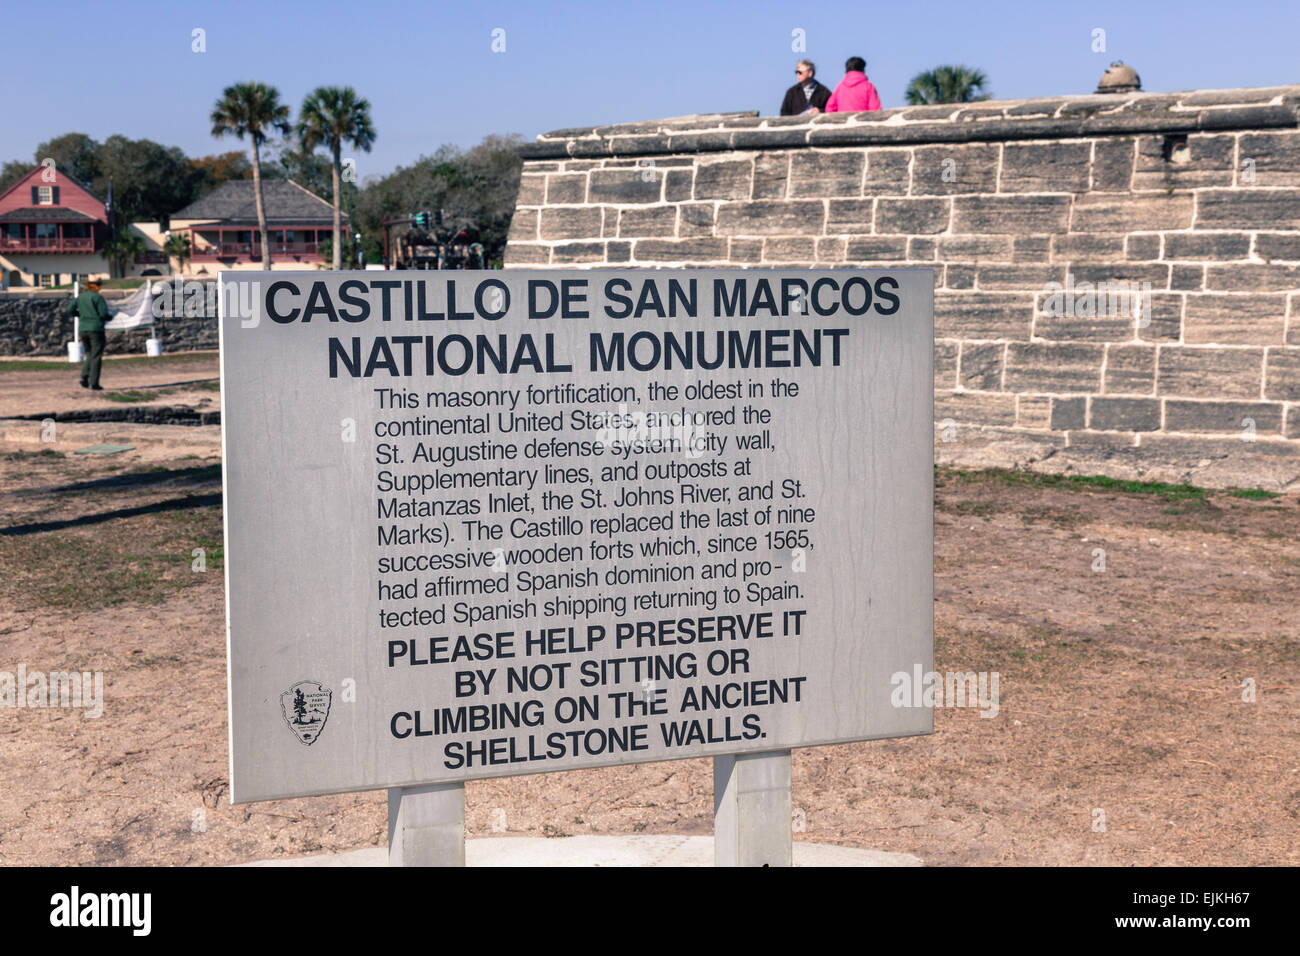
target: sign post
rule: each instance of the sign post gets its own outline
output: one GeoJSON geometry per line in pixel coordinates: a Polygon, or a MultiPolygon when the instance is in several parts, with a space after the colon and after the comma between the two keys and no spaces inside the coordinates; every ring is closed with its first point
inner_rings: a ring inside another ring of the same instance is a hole
{"type": "Polygon", "coordinates": [[[793,866],[791,775],[791,751],[720,756],[713,759],[715,822],[715,866],[793,866]]]}
{"type": "Polygon", "coordinates": [[[891,675],[932,669],[932,274],[926,270],[692,270],[223,273],[220,296],[232,801],[241,802],[380,788],[389,789],[391,863],[463,863],[465,780],[686,758],[714,757],[718,863],[789,865],[791,845],[790,749],[932,732],[932,710],[893,694],[891,675]]]}
{"type": "Polygon", "coordinates": [[[393,788],[388,789],[388,837],[390,866],[448,867],[465,866],[465,821],[463,784],[454,783],[419,787],[393,788]]]}

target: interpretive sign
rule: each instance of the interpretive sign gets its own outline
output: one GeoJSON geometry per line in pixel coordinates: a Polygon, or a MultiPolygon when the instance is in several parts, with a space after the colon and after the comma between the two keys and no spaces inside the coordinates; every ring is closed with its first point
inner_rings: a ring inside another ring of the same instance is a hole
{"type": "Polygon", "coordinates": [[[232,799],[236,802],[630,763],[783,749],[931,732],[932,709],[891,704],[891,674],[932,669],[932,274],[927,270],[694,270],[223,273],[220,294],[232,799]]]}

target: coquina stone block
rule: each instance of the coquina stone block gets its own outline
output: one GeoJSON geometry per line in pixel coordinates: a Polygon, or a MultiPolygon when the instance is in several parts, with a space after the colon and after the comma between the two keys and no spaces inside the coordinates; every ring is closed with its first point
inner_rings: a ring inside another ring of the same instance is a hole
{"type": "Polygon", "coordinates": [[[1001,177],[999,186],[1000,192],[1056,192],[1083,193],[1090,188],[1093,143],[1084,139],[1045,143],[1007,143],[1004,148],[1001,177]]]}
{"type": "Polygon", "coordinates": [[[1235,349],[1204,347],[1162,347],[1158,355],[1157,393],[1166,396],[1257,398],[1261,394],[1264,349],[1247,348],[1235,349]]]}

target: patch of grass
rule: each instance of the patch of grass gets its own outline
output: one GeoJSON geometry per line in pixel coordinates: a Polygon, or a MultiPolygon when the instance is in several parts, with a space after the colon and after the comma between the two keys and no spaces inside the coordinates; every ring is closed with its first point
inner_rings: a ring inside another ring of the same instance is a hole
{"type": "Polygon", "coordinates": [[[105,397],[111,401],[122,403],[134,403],[145,402],[157,397],[163,397],[174,393],[175,389],[165,389],[146,391],[132,389],[123,391],[111,391],[106,393],[105,397]]]}
{"type": "Polygon", "coordinates": [[[147,655],[135,656],[129,659],[127,667],[136,667],[148,669],[153,668],[161,664],[181,663],[182,659],[175,654],[161,656],[147,655]]]}
{"type": "MultiPolygon", "coordinates": [[[[1163,509],[1161,513],[1175,515],[1196,515],[1207,518],[1216,517],[1224,513],[1224,508],[1216,504],[1209,497],[1189,499],[1177,503],[1174,507],[1163,509]]],[[[1229,505],[1229,509],[1237,506],[1229,505]]]]}
{"type": "Polygon", "coordinates": [[[994,481],[1012,484],[1021,484],[1044,488],[1061,488],[1083,490],[1101,490],[1134,494],[1152,494],[1169,501],[1200,500],[1210,494],[1209,490],[1186,484],[1175,485],[1164,483],[1125,480],[1096,475],[1052,475],[1012,469],[987,469],[978,471],[956,471],[952,473],[957,477],[968,482],[983,481],[994,481]]]}
{"type": "MultiPolygon", "coordinates": [[[[64,370],[75,370],[80,367],[64,359],[42,358],[0,359],[0,374],[11,371],[64,370]]],[[[111,355],[104,355],[104,366],[110,369],[115,365],[158,364],[176,364],[190,362],[203,358],[203,353],[164,355],[156,358],[140,355],[121,356],[111,355]]]]}
{"type": "Polygon", "coordinates": [[[1171,532],[1178,531],[1195,532],[1210,535],[1219,534],[1236,535],[1240,532],[1232,526],[1219,527],[1201,522],[1189,521],[1173,521],[1171,522],[1149,522],[1144,526],[1150,530],[1171,532]]]}
{"type": "Polygon", "coordinates": [[[1087,516],[1080,513],[1064,511],[1048,508],[1024,508],[1019,519],[1025,524],[1032,524],[1040,520],[1047,520],[1062,528],[1072,528],[1081,523],[1085,523],[1089,520],[1087,516]]]}
{"type": "Polygon", "coordinates": [[[95,608],[128,602],[155,603],[162,600],[171,589],[162,585],[166,561],[160,553],[124,553],[95,539],[71,534],[40,536],[36,540],[12,539],[0,546],[0,553],[8,555],[13,551],[20,551],[26,567],[36,569],[42,580],[34,582],[42,605],[70,608],[95,608]]]}
{"type": "Polygon", "coordinates": [[[1254,500],[1266,500],[1281,497],[1278,493],[1271,492],[1261,489],[1233,489],[1228,492],[1233,497],[1254,500]]]}
{"type": "Polygon", "coordinates": [[[127,603],[153,604],[161,602],[179,590],[204,583],[224,568],[221,509],[215,505],[125,518],[99,525],[26,535],[0,536],[0,566],[9,569],[0,581],[0,601],[11,607],[56,607],[89,610],[127,603]],[[193,570],[193,548],[204,548],[205,574],[193,570]]]}
{"type": "Polygon", "coordinates": [[[66,457],[65,453],[49,449],[41,449],[40,451],[32,452],[23,450],[7,453],[2,456],[4,461],[24,461],[34,459],[39,459],[62,458],[66,457]]]}
{"type": "Polygon", "coordinates": [[[219,380],[212,380],[200,382],[187,386],[188,390],[199,391],[210,391],[215,392],[220,391],[220,384],[219,380]]]}
{"type": "Polygon", "coordinates": [[[204,557],[208,570],[222,570],[224,565],[224,548],[222,542],[204,539],[196,539],[192,544],[191,554],[193,555],[193,549],[202,548],[204,552],[204,557]]]}

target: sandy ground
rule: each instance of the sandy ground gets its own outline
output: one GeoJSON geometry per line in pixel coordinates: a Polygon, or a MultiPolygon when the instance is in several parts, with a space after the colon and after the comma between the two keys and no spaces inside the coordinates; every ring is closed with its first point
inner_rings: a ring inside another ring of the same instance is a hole
{"type": "MultiPolygon", "coordinates": [[[[930,864],[1250,865],[1300,863],[1300,619],[1300,501],[1293,496],[1254,500],[1221,493],[1185,497],[1024,481],[1002,474],[941,471],[936,476],[936,669],[1000,672],[1000,711],[990,720],[974,709],[937,711],[933,736],[795,751],[794,794],[803,840],[914,853],[930,864]],[[1241,699],[1247,678],[1257,688],[1254,702],[1241,699]],[[1105,550],[1105,571],[1096,571],[1097,547],[1105,550]]],[[[91,720],[75,709],[0,709],[0,752],[8,769],[0,793],[0,864],[222,864],[384,843],[385,795],[378,792],[233,806],[228,802],[219,447],[216,428],[133,428],[138,450],[107,458],[69,453],[96,435],[66,427],[59,442],[0,441],[0,670],[103,670],[105,715],[91,720]],[[194,571],[195,549],[202,549],[205,571],[194,571]]],[[[713,825],[709,761],[676,762],[468,783],[469,833],[552,836],[611,833],[707,834],[713,825]]],[[[138,371],[125,364],[103,377],[136,390],[216,373],[211,357],[138,371]]],[[[55,372],[8,370],[0,363],[0,409],[36,408],[37,378],[55,372]]],[[[57,403],[83,399],[74,378],[57,403]]]]}
{"type": "Polygon", "coordinates": [[[0,419],[102,408],[123,408],[133,405],[184,405],[204,411],[218,410],[220,403],[218,390],[219,368],[216,354],[207,352],[167,355],[155,360],[140,356],[107,356],[103,361],[100,382],[104,391],[95,392],[79,387],[80,367],[56,358],[0,358],[0,419]]]}

